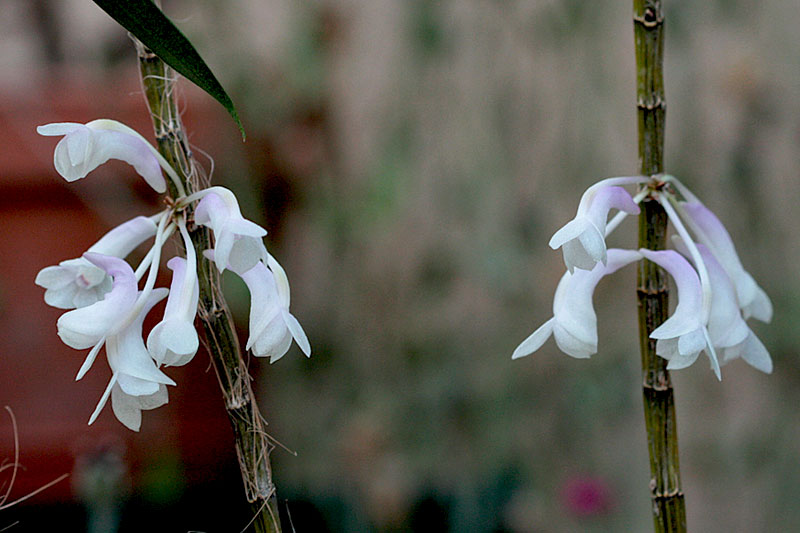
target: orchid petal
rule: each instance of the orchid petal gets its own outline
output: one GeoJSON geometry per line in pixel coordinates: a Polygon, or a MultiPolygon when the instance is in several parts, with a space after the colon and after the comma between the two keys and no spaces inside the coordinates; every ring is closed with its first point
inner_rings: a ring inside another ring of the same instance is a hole
{"type": "Polygon", "coordinates": [[[78,349],[85,349],[97,343],[103,337],[113,334],[121,319],[128,311],[136,300],[137,292],[137,283],[131,267],[124,260],[95,254],[88,253],[84,256],[114,277],[113,287],[104,299],[86,307],[67,312],[57,320],[58,334],[66,345],[78,349]]]}
{"type": "Polygon", "coordinates": [[[672,316],[651,333],[650,337],[656,339],[666,339],[686,334],[698,328],[702,325],[700,317],[702,316],[702,292],[698,275],[686,259],[676,252],[670,250],[654,251],[640,248],[640,253],[647,259],[657,264],[668,271],[675,281],[678,292],[678,303],[672,316]]]}
{"type": "Polygon", "coordinates": [[[586,342],[577,337],[558,323],[554,324],[554,336],[556,343],[560,350],[566,354],[575,358],[588,358],[592,355],[597,352],[597,342],[586,342]]]}
{"type": "Polygon", "coordinates": [[[597,262],[606,263],[607,258],[606,254],[605,231],[609,211],[614,208],[618,209],[630,214],[639,213],[639,208],[627,191],[620,187],[612,186],[596,188],[590,188],[584,195],[575,218],[557,231],[550,240],[549,245],[554,249],[562,247],[565,264],[569,272],[573,273],[576,268],[583,270],[591,270],[597,262]]]}
{"type": "Polygon", "coordinates": [[[219,271],[223,271],[227,268],[233,269],[240,275],[251,268],[265,256],[265,249],[259,239],[266,234],[266,230],[254,223],[242,217],[235,196],[229,191],[220,187],[213,187],[214,192],[209,192],[202,197],[195,210],[195,222],[211,228],[215,237],[215,262],[219,271]]]}
{"type": "Polygon", "coordinates": [[[772,314],[772,305],[766,294],[757,284],[749,273],[743,268],[730,235],[722,223],[708,208],[698,201],[688,201],[681,204],[698,231],[698,239],[708,247],[730,277],[736,289],[740,307],[749,311],[744,318],[751,315],[761,321],[770,322],[772,314]],[[755,299],[759,301],[754,304],[755,299]]]}
{"type": "Polygon", "coordinates": [[[771,374],[773,369],[773,364],[769,353],[763,344],[756,335],[751,332],[744,342],[744,346],[741,356],[746,362],[758,370],[767,374],[771,374]]]}
{"type": "Polygon", "coordinates": [[[63,139],[58,143],[54,152],[54,164],[58,172],[69,182],[80,179],[110,159],[118,159],[129,163],[158,193],[166,192],[166,183],[161,172],[160,163],[151,145],[138,136],[104,127],[105,122],[111,123],[113,121],[94,121],[86,125],[66,123],[58,123],[38,127],[37,131],[43,135],[64,135],[63,139]]]}
{"type": "Polygon", "coordinates": [[[138,216],[116,227],[107,233],[91,247],[87,251],[115,257],[122,258],[127,256],[137,247],[146,240],[154,236],[157,230],[157,225],[151,218],[138,216]]]}
{"type": "Polygon", "coordinates": [[[153,409],[162,406],[168,402],[168,393],[165,385],[160,385],[155,393],[147,395],[137,396],[133,396],[125,393],[120,386],[113,387],[111,395],[112,407],[114,413],[118,420],[131,430],[139,432],[141,424],[141,411],[153,409]]]}
{"type": "Polygon", "coordinates": [[[531,335],[521,342],[512,355],[512,359],[517,359],[531,354],[538,350],[550,337],[553,333],[555,322],[555,318],[553,317],[547,321],[534,331],[531,335]]]}
{"type": "Polygon", "coordinates": [[[307,357],[311,357],[311,348],[307,337],[302,327],[299,322],[294,316],[284,309],[282,312],[282,316],[291,335],[297,343],[301,350],[307,357]]]}

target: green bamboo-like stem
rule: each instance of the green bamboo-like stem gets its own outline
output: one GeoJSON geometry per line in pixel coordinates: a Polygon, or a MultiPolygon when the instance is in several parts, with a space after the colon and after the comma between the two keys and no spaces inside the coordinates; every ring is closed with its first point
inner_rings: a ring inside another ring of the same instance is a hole
{"type": "MultiPolygon", "coordinates": [[[[245,489],[245,494],[254,515],[252,524],[257,533],[280,532],[276,493],[272,478],[269,456],[271,446],[251,386],[251,381],[228,307],[221,292],[219,274],[210,261],[199,259],[198,264],[199,289],[200,297],[198,316],[203,325],[206,343],[221,389],[225,405],[234,433],[235,445],[245,489]]],[[[159,151],[176,171],[188,195],[207,185],[192,155],[179,114],[174,93],[176,77],[173,71],[137,40],[136,44],[144,93],[150,110],[159,151]]],[[[202,259],[202,251],[212,247],[210,231],[206,228],[192,224],[193,214],[190,206],[187,215],[190,235],[198,257],[202,259]]],[[[175,184],[167,180],[170,196],[175,200],[178,194],[175,184]]]]}
{"type": "MultiPolygon", "coordinates": [[[[643,259],[638,266],[637,284],[639,331],[642,367],[644,412],[651,472],[650,489],[655,532],[661,533],[686,532],[685,503],[680,481],[677,428],[673,390],[666,360],[656,355],[656,341],[650,338],[650,333],[667,319],[668,311],[668,288],[666,272],[652,262],[643,259]]],[[[656,176],[663,173],[664,132],[666,107],[663,82],[664,18],[660,0],[634,0],[634,31],[636,56],[637,90],[638,144],[641,175],[656,176]]],[[[665,249],[668,219],[662,207],[654,199],[646,198],[641,204],[641,213],[639,219],[639,247],[654,250],[665,249]]]]}

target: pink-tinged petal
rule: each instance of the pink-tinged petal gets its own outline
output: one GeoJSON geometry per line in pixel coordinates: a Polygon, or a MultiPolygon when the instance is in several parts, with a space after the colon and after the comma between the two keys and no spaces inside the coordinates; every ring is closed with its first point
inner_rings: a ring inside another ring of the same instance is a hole
{"type": "Polygon", "coordinates": [[[206,226],[216,231],[218,227],[222,225],[230,216],[229,210],[225,203],[220,196],[214,193],[209,193],[203,197],[197,205],[195,212],[195,223],[206,226]]]}
{"type": "MultiPolygon", "coordinates": [[[[736,288],[739,305],[742,309],[750,309],[755,299],[760,301],[754,306],[759,309],[759,320],[770,321],[772,313],[772,305],[767,296],[744,268],[739,258],[732,240],[724,225],[711,211],[698,201],[682,202],[682,206],[700,232],[698,236],[699,240],[708,247],[727,273],[736,288]]],[[[757,318],[754,313],[751,315],[757,318]]]]}
{"type": "Polygon", "coordinates": [[[157,226],[155,222],[148,217],[139,216],[116,227],[107,233],[92,246],[87,251],[120,258],[128,256],[132,251],[146,240],[154,236],[157,230],[157,226]]]}
{"type": "Polygon", "coordinates": [[[639,214],[640,209],[631,196],[626,190],[620,187],[605,187],[596,192],[586,212],[587,217],[596,228],[605,228],[609,211],[612,209],[617,209],[632,215],[639,214]]]}
{"type": "Polygon", "coordinates": [[[551,318],[539,327],[516,348],[512,355],[512,359],[517,359],[531,354],[538,350],[550,337],[553,333],[553,329],[555,324],[555,318],[551,318]]]}
{"type": "Polygon", "coordinates": [[[287,327],[300,349],[307,357],[311,357],[311,348],[307,337],[302,327],[295,317],[288,312],[288,310],[283,310],[282,315],[287,327]]]}
{"type": "Polygon", "coordinates": [[[655,263],[668,271],[675,281],[678,292],[678,303],[672,316],[652,332],[650,337],[656,339],[666,339],[683,335],[699,328],[703,325],[701,320],[702,314],[702,291],[698,275],[686,259],[673,250],[655,251],[640,248],[640,253],[647,259],[655,263]]]}

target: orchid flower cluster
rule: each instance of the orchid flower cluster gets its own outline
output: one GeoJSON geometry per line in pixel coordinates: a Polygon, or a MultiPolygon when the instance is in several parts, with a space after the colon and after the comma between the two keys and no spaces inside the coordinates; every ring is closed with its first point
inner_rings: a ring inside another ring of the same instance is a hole
{"type": "Polygon", "coordinates": [[[602,278],[635,261],[646,259],[665,269],[674,279],[679,301],[672,315],[651,333],[650,337],[656,340],[656,353],[669,361],[667,369],[682,369],[694,363],[701,352],[705,352],[717,377],[721,380],[720,365],[739,357],[762,372],[771,373],[772,363],[769,353],[746,323],[748,317],[769,323],[773,312],[771,300],[742,265],[730,236],[721,222],[689,189],[673,176],[663,175],[656,178],[636,177],[619,177],[602,180],[586,190],[580,201],[576,217],[556,232],[548,243],[552,249],[561,248],[567,269],[555,291],[552,317],[521,343],[511,357],[515,359],[536,352],[551,335],[562,352],[576,358],[587,358],[598,351],[597,319],[592,302],[594,289],[602,278]],[[656,199],[663,207],[676,232],[672,242],[675,249],[656,251],[646,249],[630,250],[607,248],[605,239],[626,216],[640,213],[639,202],[649,195],[656,199]],[[623,186],[636,184],[644,186],[634,197],[623,186]],[[606,222],[611,209],[619,211],[611,221],[606,222]]]}
{"type": "Polygon", "coordinates": [[[67,311],[57,321],[58,335],[66,345],[79,350],[91,349],[75,378],[79,381],[91,368],[103,346],[113,375],[88,423],[92,425],[110,397],[115,416],[128,428],[139,431],[142,412],[168,403],[167,385],[176,384],[161,368],[188,364],[197,352],[200,343],[194,324],[199,299],[198,260],[213,261],[220,273],[228,269],[240,276],[248,287],[251,297],[247,350],[274,363],[288,351],[293,338],[307,357],[312,353],[302,326],[289,311],[290,295],[288,279],[282,267],[266,249],[262,240],[267,230],[242,217],[236,196],[228,189],[216,186],[187,195],[176,173],[152,145],[133,129],[115,121],[102,119],[86,123],[53,123],[36,128],[44,136],[64,136],[55,148],[54,161],[57,171],[69,182],[80,179],[111,158],[127,162],[160,194],[167,190],[162,168],[173,181],[180,197],[168,203],[170,207],[150,217],[138,216],[111,230],[79,257],[42,269],[34,282],[45,289],[45,303],[67,311]],[[171,288],[154,288],[164,245],[174,232],[180,233],[186,255],[173,257],[166,264],[172,271],[171,288]],[[196,202],[193,223],[212,229],[215,247],[198,258],[187,228],[187,208],[196,202]],[[145,341],[142,330],[145,317],[165,296],[167,300],[162,320],[149,333],[145,341]],[[154,243],[135,270],[125,259],[133,250],[152,238],[154,243]],[[140,290],[139,283],[148,274],[140,290]]]}

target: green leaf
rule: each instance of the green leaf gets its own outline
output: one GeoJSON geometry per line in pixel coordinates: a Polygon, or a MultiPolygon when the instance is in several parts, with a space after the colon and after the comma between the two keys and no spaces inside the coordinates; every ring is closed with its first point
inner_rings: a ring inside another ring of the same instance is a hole
{"type": "Polygon", "coordinates": [[[151,0],[93,0],[96,4],[133,35],[168,65],[209,94],[225,107],[240,129],[244,141],[245,132],[231,99],[190,42],[151,0]]]}

